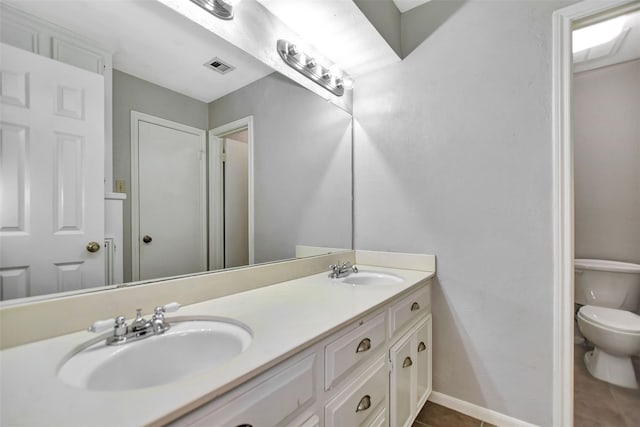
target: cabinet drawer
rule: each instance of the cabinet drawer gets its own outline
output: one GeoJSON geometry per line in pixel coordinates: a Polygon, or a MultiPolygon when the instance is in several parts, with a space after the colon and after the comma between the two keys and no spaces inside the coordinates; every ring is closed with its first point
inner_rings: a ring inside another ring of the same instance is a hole
{"type": "Polygon", "coordinates": [[[387,412],[385,407],[380,412],[373,420],[369,425],[368,427],[385,427],[388,425],[386,415],[387,412]]]}
{"type": "Polygon", "coordinates": [[[431,309],[430,304],[430,285],[427,285],[412,293],[394,304],[390,308],[389,333],[391,337],[416,319],[429,313],[431,309]]]}
{"type": "Polygon", "coordinates": [[[371,364],[372,365],[325,406],[325,427],[353,427],[366,426],[375,421],[374,417],[382,408],[386,407],[389,374],[385,360],[384,354],[371,364]]]}
{"type": "MultiPolygon", "coordinates": [[[[306,420],[306,421],[299,425],[299,427],[320,427],[320,419],[317,414],[312,416],[312,417],[306,420]]],[[[297,425],[295,424],[291,424],[290,427],[297,427],[297,425]]]]}
{"type": "Polygon", "coordinates": [[[228,403],[216,410],[205,415],[189,425],[195,426],[208,427],[214,426],[233,427],[239,426],[270,427],[281,425],[286,421],[299,414],[315,400],[314,386],[315,354],[312,354],[288,367],[264,381],[245,393],[238,396],[228,403]]]}
{"type": "Polygon", "coordinates": [[[330,343],[325,348],[325,390],[329,390],[344,374],[351,371],[359,363],[375,353],[377,349],[382,348],[385,343],[386,338],[385,327],[385,313],[383,312],[374,317],[359,322],[356,327],[330,343]]]}

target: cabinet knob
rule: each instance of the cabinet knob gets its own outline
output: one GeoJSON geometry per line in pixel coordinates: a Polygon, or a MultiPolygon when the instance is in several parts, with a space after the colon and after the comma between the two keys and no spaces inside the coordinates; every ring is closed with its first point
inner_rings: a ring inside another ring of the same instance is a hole
{"type": "Polygon", "coordinates": [[[410,357],[406,357],[404,360],[402,367],[404,368],[412,366],[413,363],[410,357]]]}
{"type": "Polygon", "coordinates": [[[418,347],[417,351],[420,352],[424,351],[425,349],[426,351],[426,346],[424,342],[420,342],[418,346],[418,347]]]}
{"type": "Polygon", "coordinates": [[[142,241],[146,244],[148,244],[152,242],[152,237],[148,235],[145,235],[142,239],[142,241]]]}
{"type": "Polygon", "coordinates": [[[419,306],[418,302],[413,302],[413,304],[411,306],[411,312],[418,311],[420,308],[420,304],[419,306]]]}
{"type": "Polygon", "coordinates": [[[357,406],[356,413],[359,412],[369,409],[371,405],[371,400],[370,395],[365,395],[360,401],[357,406]]]}
{"type": "Polygon", "coordinates": [[[369,338],[364,338],[359,344],[356,350],[356,353],[366,352],[366,351],[370,350],[371,346],[371,342],[369,338]]]}

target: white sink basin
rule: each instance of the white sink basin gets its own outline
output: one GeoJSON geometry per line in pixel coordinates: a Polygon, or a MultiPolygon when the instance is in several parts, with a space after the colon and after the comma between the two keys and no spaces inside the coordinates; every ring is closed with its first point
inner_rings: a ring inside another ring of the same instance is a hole
{"type": "Polygon", "coordinates": [[[59,378],[69,385],[88,390],[109,391],[137,389],[165,384],[214,368],[229,361],[242,352],[250,345],[252,338],[249,328],[235,321],[229,320],[197,318],[198,320],[173,321],[168,319],[172,327],[164,334],[117,346],[106,346],[103,339],[75,353],[63,364],[58,373],[59,378]]]}
{"type": "Polygon", "coordinates": [[[345,277],[337,280],[345,284],[360,285],[386,285],[402,283],[405,280],[396,275],[388,273],[376,271],[365,271],[367,270],[356,273],[352,273],[345,277]]]}

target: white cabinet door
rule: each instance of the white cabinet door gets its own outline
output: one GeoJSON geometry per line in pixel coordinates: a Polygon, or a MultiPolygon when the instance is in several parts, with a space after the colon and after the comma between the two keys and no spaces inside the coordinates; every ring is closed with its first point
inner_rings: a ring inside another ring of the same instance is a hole
{"type": "Polygon", "coordinates": [[[428,398],[432,388],[431,371],[431,315],[429,315],[421,320],[395,343],[390,350],[390,358],[392,365],[392,371],[390,377],[390,427],[409,427],[428,398]]]}
{"type": "Polygon", "coordinates": [[[403,427],[411,425],[413,408],[415,400],[415,386],[413,385],[415,381],[414,368],[415,355],[413,349],[414,336],[411,334],[407,334],[390,349],[390,358],[392,365],[392,370],[390,380],[390,413],[391,411],[390,423],[391,427],[403,427]]]}
{"type": "Polygon", "coordinates": [[[432,318],[430,314],[425,322],[421,322],[416,333],[417,352],[416,359],[416,374],[417,398],[416,415],[425,404],[432,390],[432,318]]]}
{"type": "Polygon", "coordinates": [[[104,77],[4,44],[0,44],[1,57],[0,114],[1,129],[0,146],[0,290],[2,300],[84,288],[105,284],[105,275],[103,251],[104,217],[103,181],[104,177],[104,77]],[[98,243],[97,252],[87,251],[88,242],[98,243]]]}

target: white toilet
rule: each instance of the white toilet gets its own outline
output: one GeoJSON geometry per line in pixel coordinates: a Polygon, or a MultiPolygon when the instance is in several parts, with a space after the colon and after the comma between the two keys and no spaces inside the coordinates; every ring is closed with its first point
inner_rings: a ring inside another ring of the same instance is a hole
{"type": "Polygon", "coordinates": [[[580,332],[595,346],[594,350],[585,354],[585,363],[588,370],[594,377],[622,387],[638,389],[638,383],[635,376],[631,356],[640,354],[640,317],[637,313],[640,308],[640,265],[636,264],[605,260],[575,259],[575,303],[583,305],[576,316],[580,332]]]}

